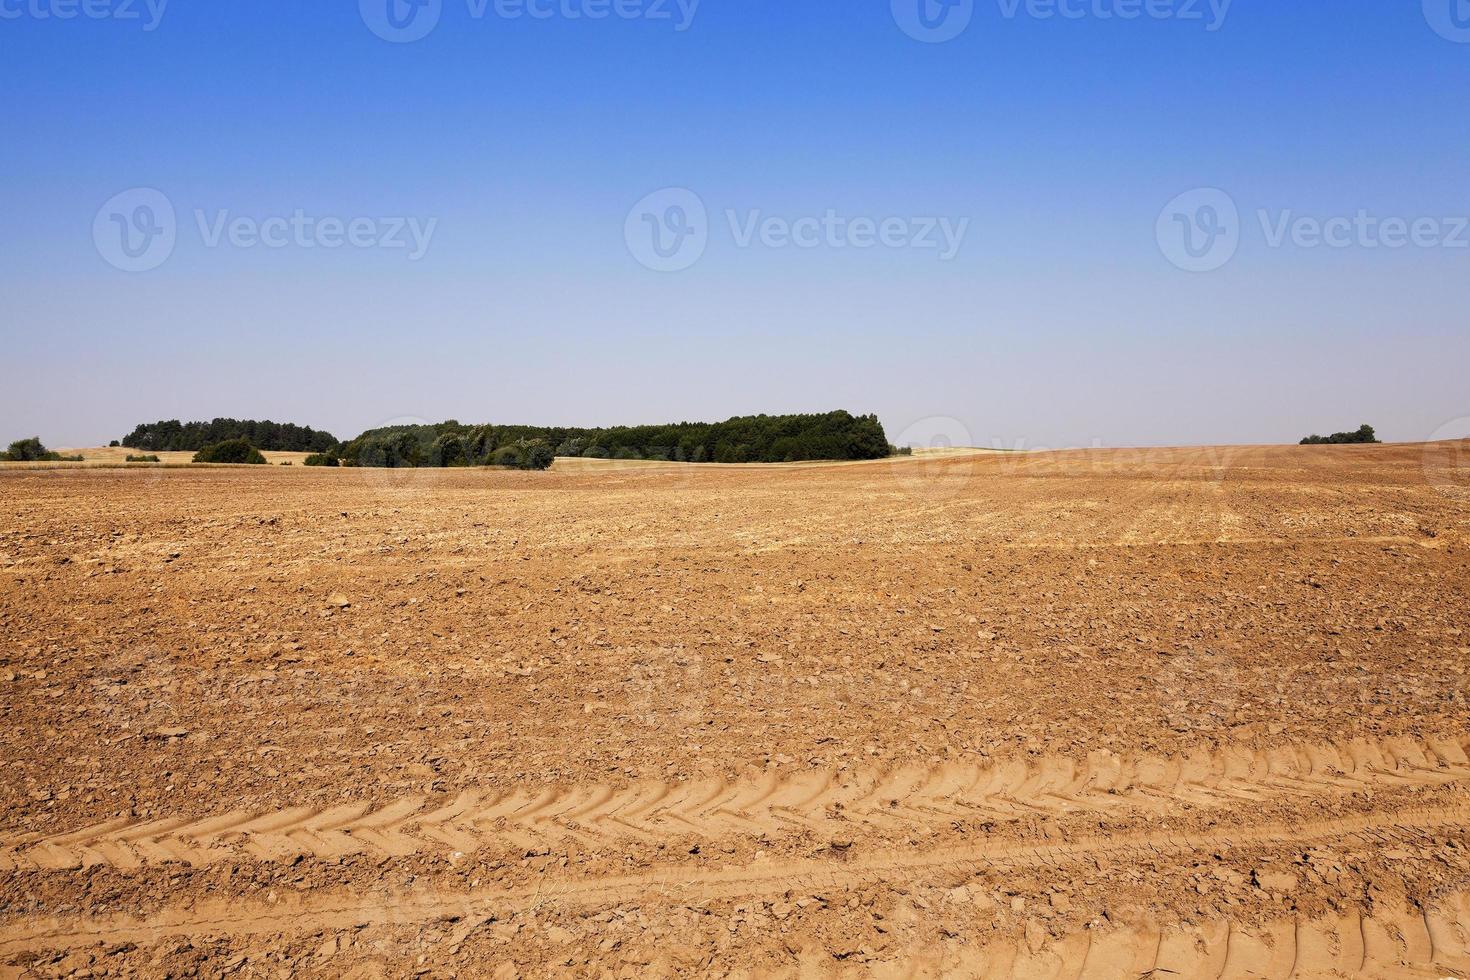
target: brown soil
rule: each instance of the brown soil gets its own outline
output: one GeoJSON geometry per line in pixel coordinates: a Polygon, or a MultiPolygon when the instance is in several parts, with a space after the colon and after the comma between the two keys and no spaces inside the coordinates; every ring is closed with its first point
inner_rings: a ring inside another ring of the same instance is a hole
{"type": "Polygon", "coordinates": [[[950,455],[871,464],[797,467],[559,466],[550,472],[10,467],[0,471],[0,976],[904,975],[1000,977],[1445,976],[1470,973],[1470,453],[1441,445],[950,455]]]}

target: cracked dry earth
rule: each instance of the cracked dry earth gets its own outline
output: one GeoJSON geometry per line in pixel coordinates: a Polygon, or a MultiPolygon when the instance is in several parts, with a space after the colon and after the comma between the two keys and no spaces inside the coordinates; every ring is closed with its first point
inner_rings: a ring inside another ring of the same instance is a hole
{"type": "Polygon", "coordinates": [[[559,465],[549,473],[15,468],[0,469],[0,976],[292,977],[515,976],[1470,977],[1470,446],[1247,448],[967,456],[793,468],[559,465]]]}

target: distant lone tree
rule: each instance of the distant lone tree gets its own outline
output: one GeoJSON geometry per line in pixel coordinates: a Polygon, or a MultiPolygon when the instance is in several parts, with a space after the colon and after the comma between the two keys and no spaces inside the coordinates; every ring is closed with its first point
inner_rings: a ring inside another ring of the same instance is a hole
{"type": "Polygon", "coordinates": [[[1339,432],[1329,436],[1312,435],[1302,439],[1300,445],[1375,444],[1379,443],[1374,428],[1370,425],[1364,423],[1359,429],[1353,432],[1339,432]]]}
{"type": "Polygon", "coordinates": [[[264,456],[248,442],[242,439],[236,439],[222,442],[206,447],[198,451],[193,458],[193,463],[249,464],[262,465],[268,463],[264,456]]]}

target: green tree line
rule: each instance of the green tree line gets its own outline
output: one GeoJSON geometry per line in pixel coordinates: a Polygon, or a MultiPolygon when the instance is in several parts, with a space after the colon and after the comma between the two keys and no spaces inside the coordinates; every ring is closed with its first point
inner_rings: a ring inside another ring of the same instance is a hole
{"type": "Polygon", "coordinates": [[[369,430],[330,454],[306,460],[308,465],[333,465],[394,468],[477,466],[497,466],[527,469],[545,469],[551,467],[554,457],[551,446],[544,440],[529,438],[498,438],[489,426],[468,427],[453,420],[435,425],[398,426],[369,430]]]}
{"type": "Polygon", "coordinates": [[[259,450],[294,452],[325,452],[336,447],[339,441],[330,433],[288,423],[220,418],[207,422],[198,421],[183,423],[178,420],[162,420],[154,423],[138,425],[121,443],[124,447],[152,452],[167,451],[198,451],[220,443],[242,440],[259,450]]]}
{"type": "Polygon", "coordinates": [[[1300,445],[1355,444],[1378,444],[1375,429],[1370,425],[1364,424],[1357,430],[1353,432],[1341,432],[1335,433],[1330,436],[1311,435],[1301,440],[1300,445]]]}
{"type": "Polygon", "coordinates": [[[508,465],[542,469],[555,456],[728,463],[879,459],[895,453],[876,415],[856,416],[841,410],[823,414],[736,417],[722,422],[592,428],[503,425],[465,425],[453,420],[433,425],[399,426],[369,430],[337,450],[343,465],[395,467],[485,465],[508,465]]]}

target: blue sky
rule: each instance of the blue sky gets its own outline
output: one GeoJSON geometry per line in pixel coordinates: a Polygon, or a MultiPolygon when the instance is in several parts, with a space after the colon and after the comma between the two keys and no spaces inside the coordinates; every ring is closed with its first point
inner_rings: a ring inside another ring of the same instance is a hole
{"type": "Polygon", "coordinates": [[[612,0],[536,0],[545,18],[446,0],[426,37],[402,44],[375,35],[388,1],[212,3],[89,0],[95,15],[65,18],[82,0],[0,0],[0,143],[5,234],[0,235],[0,317],[10,369],[0,396],[1,438],[39,434],[51,445],[94,445],[153,418],[272,417],[330,429],[342,437],[395,418],[610,425],[842,407],[881,415],[892,437],[961,429],[978,445],[1037,446],[1271,442],[1373,422],[1386,439],[1421,440],[1470,413],[1462,366],[1470,361],[1470,112],[1470,3],[1234,0],[1065,0],[1064,9],[991,0],[947,11],[934,1],[742,0],[618,0],[627,16],[589,17],[612,0]],[[1199,188],[1217,188],[1238,211],[1235,244],[1207,256],[1210,272],[1179,268],[1167,228],[1207,229],[1194,197],[1177,218],[1165,206],[1199,188]],[[138,187],[158,191],[174,211],[172,248],[154,268],[125,272],[107,239],[135,217],[138,187]],[[670,187],[699,202],[703,250],[677,272],[649,268],[637,228],[665,228],[670,187]],[[1339,248],[1313,243],[1310,224],[1362,215],[1374,231],[1353,231],[1339,248]],[[921,1],[934,24],[966,24],[952,39],[931,44],[904,33],[921,1]],[[780,231],[831,215],[843,230],[797,248],[780,231]],[[1389,248],[1380,234],[1383,219],[1419,224],[1420,242],[1389,248]],[[270,248],[250,236],[299,214],[307,229],[270,248]],[[940,218],[965,230],[952,257],[927,245],[940,218]],[[859,247],[858,226],[893,221],[893,243],[859,247]],[[333,225],[356,221],[364,244],[330,247],[333,225]],[[392,247],[411,226],[430,231],[424,248],[392,247]],[[241,220],[239,239],[210,230],[241,220]]]}

